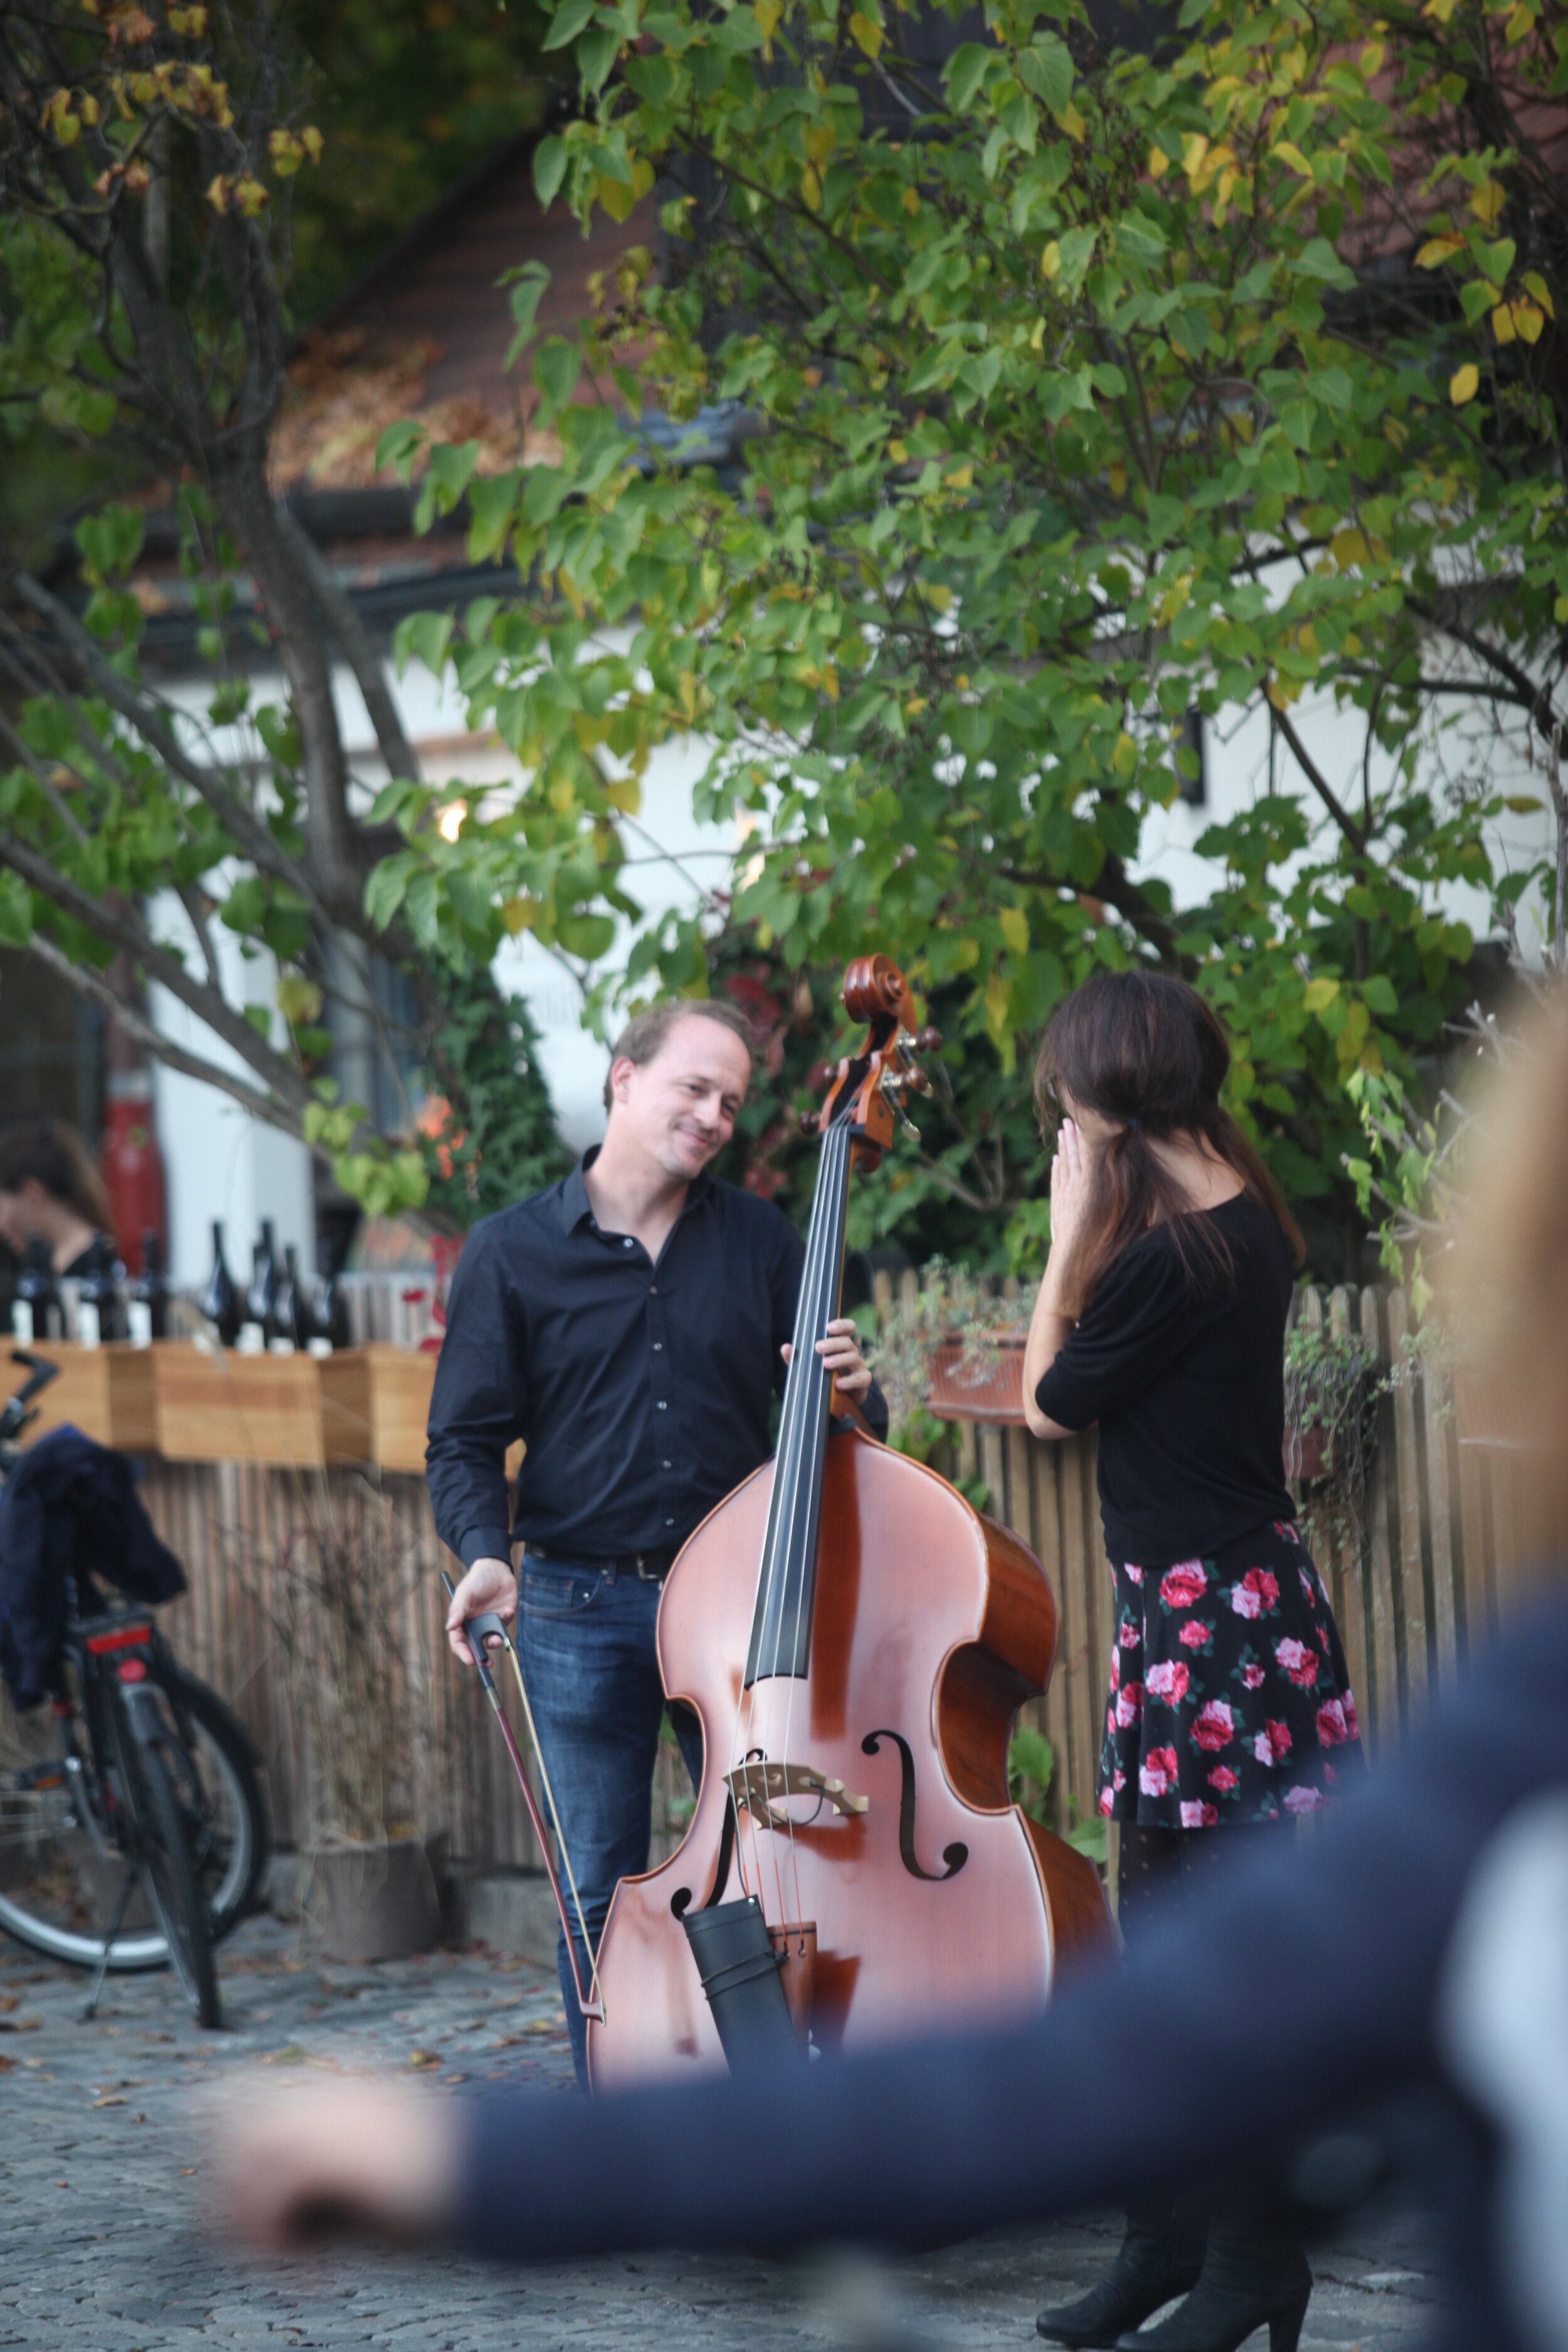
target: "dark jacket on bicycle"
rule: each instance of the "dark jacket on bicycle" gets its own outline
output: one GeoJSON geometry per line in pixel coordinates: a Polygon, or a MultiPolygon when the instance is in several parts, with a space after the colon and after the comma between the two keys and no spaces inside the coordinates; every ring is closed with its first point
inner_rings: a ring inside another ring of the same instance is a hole
{"type": "Polygon", "coordinates": [[[154,1605],[174,1598],[187,1588],[182,1564],[159,1538],[136,1490],[136,1475],[130,1461],[67,1424],[40,1437],[22,1457],[0,1496],[0,1672],[14,1707],[20,1713],[37,1705],[49,1690],[64,1634],[66,1606],[65,1578],[74,1573],[84,1605],[91,1605],[84,1587],[101,1580],[142,1602],[154,1605]]]}

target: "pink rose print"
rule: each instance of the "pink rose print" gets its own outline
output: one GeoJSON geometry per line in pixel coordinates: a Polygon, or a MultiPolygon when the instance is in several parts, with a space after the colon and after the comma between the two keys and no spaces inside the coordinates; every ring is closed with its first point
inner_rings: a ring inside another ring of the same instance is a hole
{"type": "Polygon", "coordinates": [[[1120,1792],[1126,1787],[1126,1774],[1120,1767],[1114,1770],[1112,1780],[1112,1787],[1115,1791],[1120,1792]]]}
{"type": "Polygon", "coordinates": [[[1133,1585],[1141,1585],[1143,1578],[1143,1570],[1142,1567],[1124,1563],[1122,1572],[1133,1585]]]}
{"type": "Polygon", "coordinates": [[[1212,1645],[1213,1627],[1205,1622],[1193,1618],[1183,1626],[1178,1638],[1183,1646],[1194,1650],[1206,1650],[1212,1645]]]}
{"type": "Polygon", "coordinates": [[[1215,1752],[1229,1744],[1235,1735],[1235,1722],[1232,1711],[1227,1703],[1215,1698],[1205,1703],[1194,1719],[1190,1735],[1194,1745],[1206,1752],[1215,1752]]]}
{"type": "Polygon", "coordinates": [[[1305,1689],[1311,1689],[1318,1680],[1321,1664],[1318,1651],[1292,1637],[1287,1637],[1275,1645],[1275,1655],[1278,1664],[1294,1684],[1305,1689]]]}
{"type": "Polygon", "coordinates": [[[1326,1702],[1317,1711],[1316,1721],[1319,1744],[1323,1747],[1343,1744],[1349,1735],[1342,1703],[1336,1698],[1326,1702]]]}
{"type": "Polygon", "coordinates": [[[1109,1787],[1101,1790],[1099,1801],[1099,1811],[1102,1816],[1110,1816],[1112,1811],[1114,1800],[1112,1790],[1109,1787]]]}
{"type": "Polygon", "coordinates": [[[1161,1797],[1167,1793],[1176,1780],[1178,1773],[1178,1759],[1173,1746],[1152,1750],[1142,1765],[1140,1771],[1140,1787],[1142,1793],[1154,1797],[1161,1797]]]}
{"type": "Polygon", "coordinates": [[[1321,1791],[1316,1789],[1297,1784],[1286,1791],[1283,1801],[1286,1811],[1295,1816],[1313,1812],[1321,1808],[1326,1801],[1321,1791]]]}
{"type": "Polygon", "coordinates": [[[1299,1569],[1299,1574],[1303,1595],[1310,1607],[1317,1608],[1318,1595],[1312,1581],[1305,1569],[1299,1569]]]}
{"type": "Polygon", "coordinates": [[[1264,1730],[1257,1735],[1253,1743],[1254,1752],[1258,1761],[1270,1768],[1280,1763],[1289,1755],[1292,1743],[1289,1727],[1281,1721],[1270,1719],[1266,1724],[1264,1730]]]}
{"type": "Polygon", "coordinates": [[[1119,1628],[1118,1642],[1120,1648],[1133,1649],[1139,1647],[1141,1643],[1141,1628],[1130,1618],[1123,1618],[1119,1628]]]}
{"type": "Polygon", "coordinates": [[[1217,1809],[1210,1802],[1183,1801],[1180,1805],[1181,1826],[1184,1829],[1195,1829],[1215,1825],[1218,1820],[1217,1809]]]}
{"type": "Polygon", "coordinates": [[[1265,1677],[1264,1669],[1255,1662],[1249,1662],[1241,1668],[1241,1677],[1244,1686],[1251,1691],[1262,1686],[1265,1677]]]}
{"type": "Polygon", "coordinates": [[[1279,1587],[1277,1579],[1268,1570],[1256,1567],[1247,1570],[1244,1576],[1230,1591],[1230,1605],[1235,1613],[1246,1619],[1255,1620],[1264,1613],[1271,1613],[1278,1603],[1279,1587]]]}
{"type": "Polygon", "coordinates": [[[1220,1765],[1211,1769],[1206,1777],[1209,1785],[1223,1793],[1227,1793],[1238,1785],[1238,1776],[1229,1766],[1220,1765]]]}
{"type": "Polygon", "coordinates": [[[1163,1577],[1159,1589],[1160,1599],[1166,1607],[1173,1610],[1191,1607],[1207,1589],[1207,1577],[1200,1561],[1194,1559],[1173,1565],[1163,1577]]]}
{"type": "Polygon", "coordinates": [[[1355,1740],[1360,1738],[1359,1718],[1352,1694],[1347,1688],[1342,1696],[1342,1706],[1346,1727],[1347,1739],[1355,1740]]]}
{"type": "Polygon", "coordinates": [[[1185,1695],[1189,1683],[1189,1670],[1183,1662],[1162,1661],[1148,1670],[1145,1680],[1149,1694],[1173,1706],[1178,1705],[1185,1695]]]}
{"type": "Polygon", "coordinates": [[[1324,1780],[1330,1785],[1336,1785],[1339,1778],[1338,1772],[1332,1765],[1325,1762],[1321,1768],[1324,1780]]]}
{"type": "Polygon", "coordinates": [[[1275,1533],[1283,1540],[1299,1545],[1300,1540],[1298,1531],[1292,1524],[1285,1522],[1274,1522],[1275,1533]]]}
{"type": "Polygon", "coordinates": [[[1120,1677],[1120,1656],[1118,1652],[1113,1650],[1110,1671],[1110,1689],[1113,1695],[1119,1686],[1120,1677]]]}
{"type": "Polygon", "coordinates": [[[1142,1686],[1134,1680],[1124,1685],[1118,1694],[1114,1712],[1114,1719],[1117,1727],[1127,1727],[1140,1720],[1142,1709],[1142,1686]]]}

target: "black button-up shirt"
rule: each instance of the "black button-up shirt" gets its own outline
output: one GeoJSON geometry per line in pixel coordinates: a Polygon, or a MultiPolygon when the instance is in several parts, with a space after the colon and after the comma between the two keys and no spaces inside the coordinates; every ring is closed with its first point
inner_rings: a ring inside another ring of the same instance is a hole
{"type": "MultiPolygon", "coordinates": [[[[715,1504],[770,1456],[772,1400],[786,1376],[779,1349],[791,1338],[805,1253],[800,1235],[773,1204],[704,1174],[694,1181],[656,1265],[638,1240],[598,1228],[583,1177],[592,1151],[563,1182],[479,1223],[468,1236],[453,1282],[428,1422],[427,1475],[437,1531],[466,1567],[480,1557],[505,1558],[519,1537],[565,1557],[612,1558],[678,1547],[715,1504]],[[526,1440],[514,1530],[509,1529],[503,1457],[515,1439],[526,1440]]],[[[873,1425],[886,1432],[886,1407],[874,1389],[863,1408],[873,1425]]]]}

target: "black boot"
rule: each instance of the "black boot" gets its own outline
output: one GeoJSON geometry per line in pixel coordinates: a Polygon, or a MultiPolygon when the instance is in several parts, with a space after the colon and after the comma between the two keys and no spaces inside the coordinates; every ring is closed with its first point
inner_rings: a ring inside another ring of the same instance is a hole
{"type": "Polygon", "coordinates": [[[1044,2310],[1037,2319],[1037,2333],[1048,2341],[1069,2347],[1110,2347],[1123,2331],[1136,2327],[1164,2303],[1189,2291],[1198,2280],[1204,2261],[1205,2230],[1204,2218],[1178,2207],[1166,2206],[1129,2215],[1125,2235],[1112,2267],[1098,2285],[1070,2304],[1044,2310]]]}
{"type": "Polygon", "coordinates": [[[1117,2352],[1236,2352],[1250,2335],[1266,2325],[1269,2332],[1269,2352],[1296,2352],[1313,2282],[1308,2263],[1295,2240],[1254,2212],[1228,2211],[1216,2215],[1210,2226],[1207,2250],[1198,2282],[1179,2309],[1155,2327],[1142,2333],[1125,2333],[1117,2340],[1117,2352]]]}

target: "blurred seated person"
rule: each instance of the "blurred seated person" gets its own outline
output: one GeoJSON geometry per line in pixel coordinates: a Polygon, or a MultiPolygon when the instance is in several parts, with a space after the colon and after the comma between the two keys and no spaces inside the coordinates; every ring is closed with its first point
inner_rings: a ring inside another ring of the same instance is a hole
{"type": "MultiPolygon", "coordinates": [[[[1064,1989],[1043,2016],[1008,2032],[896,2046],[857,2060],[577,2103],[517,2091],[445,2101],[390,2084],[347,2081],[237,2104],[222,2129],[216,2175],[219,2218],[244,2240],[281,2249],[343,2223],[521,2263],[658,2246],[782,2251],[835,2238],[910,2247],[1126,2200],[1210,2189],[1232,2195],[1285,2177],[1310,2141],[1413,2092],[1431,2099],[1436,2120],[1419,2136],[1437,2176],[1448,2290],[1426,2352],[1530,2352],[1568,2342],[1568,1577],[1560,1566],[1515,1596],[1500,1633],[1474,1628],[1468,1673],[1298,1853],[1259,1853],[1151,1929],[1124,1962],[1064,1989]]],[[[1543,1011],[1477,1121],[1476,1204],[1447,1263],[1464,1272],[1447,1304],[1454,1328],[1484,1342],[1493,1406],[1552,1526],[1568,1515],[1568,997],[1543,1011]]],[[[1210,2302],[1208,2344],[1226,2352],[1267,2324],[1271,2352],[1293,2352],[1301,2315],[1238,2283],[1223,2328],[1210,2302]]]]}
{"type": "Polygon", "coordinates": [[[46,1243],[55,1276],[75,1280],[113,1258],[110,1207],[106,1189],[78,1131],[60,1120],[42,1118],[12,1123],[0,1129],[0,1237],[20,1261],[26,1258],[31,1243],[46,1243]]]}

